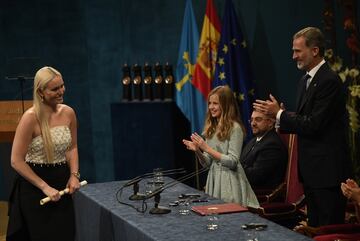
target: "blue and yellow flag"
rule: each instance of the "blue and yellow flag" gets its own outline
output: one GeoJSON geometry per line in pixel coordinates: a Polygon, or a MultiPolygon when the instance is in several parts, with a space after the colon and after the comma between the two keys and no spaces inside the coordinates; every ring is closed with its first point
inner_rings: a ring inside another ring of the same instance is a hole
{"type": "Polygon", "coordinates": [[[226,0],[225,8],[223,18],[220,41],[218,47],[218,54],[216,63],[213,87],[221,85],[229,85],[234,92],[238,101],[243,124],[245,125],[247,133],[246,140],[247,142],[252,136],[251,126],[248,121],[250,119],[252,110],[252,104],[255,99],[255,90],[251,68],[251,64],[247,48],[247,44],[240,29],[234,7],[231,0],[226,0]]]}
{"type": "Polygon", "coordinates": [[[183,22],[182,34],[180,43],[178,60],[176,70],[176,100],[177,104],[183,113],[191,123],[192,132],[202,133],[207,105],[206,100],[201,93],[192,83],[192,78],[197,55],[199,40],[199,35],[193,11],[191,0],[187,0],[185,10],[183,22]]]}

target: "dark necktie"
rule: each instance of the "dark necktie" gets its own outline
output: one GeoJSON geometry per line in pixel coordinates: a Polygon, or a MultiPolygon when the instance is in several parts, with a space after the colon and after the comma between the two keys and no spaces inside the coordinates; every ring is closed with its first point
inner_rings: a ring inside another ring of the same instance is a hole
{"type": "Polygon", "coordinates": [[[309,74],[305,74],[307,75],[303,76],[304,86],[305,84],[305,90],[307,90],[309,86],[311,77],[309,74]]]}
{"type": "Polygon", "coordinates": [[[251,148],[250,151],[254,150],[255,147],[258,142],[257,139],[254,144],[251,148]]]}
{"type": "Polygon", "coordinates": [[[308,85],[308,80],[312,77],[308,74],[304,75],[300,80],[300,87],[301,89],[299,93],[301,93],[298,95],[297,102],[297,109],[298,111],[300,107],[305,95],[308,85]]]}
{"type": "Polygon", "coordinates": [[[260,142],[257,140],[256,139],[252,146],[250,150],[249,149],[249,153],[254,150],[255,146],[260,142]]]}

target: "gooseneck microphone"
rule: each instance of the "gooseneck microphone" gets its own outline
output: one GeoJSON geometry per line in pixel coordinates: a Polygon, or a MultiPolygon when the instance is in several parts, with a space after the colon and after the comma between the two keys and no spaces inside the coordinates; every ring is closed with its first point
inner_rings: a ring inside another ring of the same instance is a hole
{"type": "Polygon", "coordinates": [[[208,167],[203,167],[203,168],[197,171],[188,174],[178,179],[172,181],[168,183],[163,186],[156,189],[151,193],[147,195],[143,198],[144,201],[152,197],[154,197],[154,203],[155,201],[154,207],[148,212],[151,214],[166,214],[170,212],[171,212],[171,210],[165,207],[159,205],[161,197],[160,194],[164,190],[174,186],[197,175],[202,173],[208,170],[208,167]]]}
{"type": "MultiPolygon", "coordinates": [[[[154,177],[157,173],[153,172],[149,173],[147,173],[136,177],[132,179],[123,185],[123,188],[126,187],[133,185],[133,194],[128,198],[131,200],[143,200],[146,196],[145,194],[139,193],[139,182],[145,178],[150,178],[154,177]]],[[[168,175],[181,174],[186,173],[186,170],[183,168],[179,168],[177,169],[173,169],[161,171],[162,174],[166,176],[168,175]]]]}

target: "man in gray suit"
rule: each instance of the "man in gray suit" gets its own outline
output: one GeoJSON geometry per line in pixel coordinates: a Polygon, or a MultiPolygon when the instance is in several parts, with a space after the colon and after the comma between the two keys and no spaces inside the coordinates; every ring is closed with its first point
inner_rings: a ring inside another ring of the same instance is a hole
{"type": "Polygon", "coordinates": [[[296,33],[293,38],[293,58],[296,62],[299,69],[307,72],[298,84],[297,103],[297,112],[292,112],[282,109],[277,101],[271,94],[269,100],[256,100],[254,108],[276,119],[281,131],[296,133],[298,137],[298,167],[300,180],[303,184],[307,207],[308,225],[315,227],[330,224],[343,223],[344,219],[346,200],[341,193],[340,184],[346,180],[351,174],[351,164],[348,151],[346,132],[347,125],[344,93],[341,80],[337,74],[333,72],[324,59],[325,39],[319,28],[308,27],[296,33]]]}

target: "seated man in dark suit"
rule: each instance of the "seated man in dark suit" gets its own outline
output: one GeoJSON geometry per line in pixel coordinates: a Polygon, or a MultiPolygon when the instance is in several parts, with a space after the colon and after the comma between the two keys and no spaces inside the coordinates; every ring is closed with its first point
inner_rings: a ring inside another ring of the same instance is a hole
{"type": "Polygon", "coordinates": [[[254,110],[251,117],[251,125],[254,136],[244,148],[241,154],[240,161],[244,169],[248,179],[253,189],[258,188],[271,188],[275,187],[284,181],[286,171],[288,156],[287,149],[274,128],[275,120],[269,118],[264,114],[254,110]]]}

